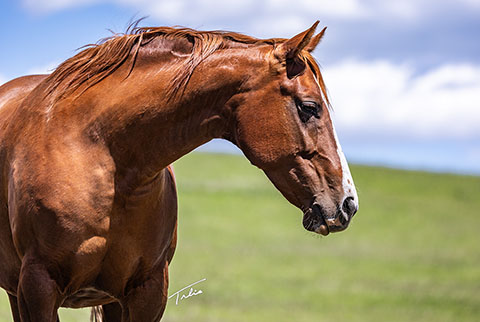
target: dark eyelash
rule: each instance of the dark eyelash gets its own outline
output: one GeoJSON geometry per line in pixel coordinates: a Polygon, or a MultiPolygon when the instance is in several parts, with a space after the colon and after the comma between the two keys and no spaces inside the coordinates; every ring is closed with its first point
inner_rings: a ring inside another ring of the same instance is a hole
{"type": "Polygon", "coordinates": [[[302,121],[306,121],[311,117],[319,118],[320,117],[319,113],[321,108],[319,104],[313,101],[297,101],[297,106],[301,114],[302,121]]]}

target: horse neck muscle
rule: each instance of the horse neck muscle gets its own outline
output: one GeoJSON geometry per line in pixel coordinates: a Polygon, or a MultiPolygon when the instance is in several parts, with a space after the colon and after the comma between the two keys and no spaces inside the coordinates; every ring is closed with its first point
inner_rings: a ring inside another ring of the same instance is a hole
{"type": "Polygon", "coordinates": [[[172,98],[167,95],[171,80],[178,70],[171,61],[180,59],[175,57],[158,59],[161,63],[155,64],[153,59],[139,59],[130,75],[126,78],[128,63],[110,76],[88,90],[77,99],[75,105],[79,109],[86,107],[93,112],[86,130],[91,135],[100,137],[109,147],[118,169],[137,169],[140,176],[151,177],[172,162],[199,146],[215,138],[225,137],[231,126],[230,120],[232,114],[228,101],[238,93],[248,73],[254,70],[242,60],[245,54],[232,49],[229,53],[214,53],[196,68],[185,88],[172,98]]]}

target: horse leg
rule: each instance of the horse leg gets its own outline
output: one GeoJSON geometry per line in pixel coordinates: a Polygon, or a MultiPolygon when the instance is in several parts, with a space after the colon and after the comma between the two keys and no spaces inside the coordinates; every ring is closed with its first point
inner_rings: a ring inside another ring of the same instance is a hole
{"type": "Polygon", "coordinates": [[[129,292],[124,302],[125,302],[122,322],[135,322],[139,321],[146,322],[158,322],[163,315],[166,305],[168,297],[168,264],[166,260],[159,274],[153,276],[142,284],[129,292]]]}
{"type": "Polygon", "coordinates": [[[52,279],[44,265],[38,260],[27,255],[23,258],[20,274],[20,280],[17,293],[18,301],[18,308],[22,322],[58,322],[57,310],[59,306],[59,293],[56,282],[52,279]]]}
{"type": "Polygon", "coordinates": [[[98,322],[118,322],[122,321],[122,308],[119,302],[114,302],[104,305],[102,305],[101,316],[101,320],[98,320],[98,322]]]}
{"type": "Polygon", "coordinates": [[[8,294],[13,320],[15,322],[21,322],[20,317],[17,300],[17,297],[10,294],[8,294]]]}

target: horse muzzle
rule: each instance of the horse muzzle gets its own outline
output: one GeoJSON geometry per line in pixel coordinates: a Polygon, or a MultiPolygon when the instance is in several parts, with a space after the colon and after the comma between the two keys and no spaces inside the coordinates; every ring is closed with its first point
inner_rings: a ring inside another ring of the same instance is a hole
{"type": "Polygon", "coordinates": [[[327,211],[318,203],[314,202],[310,209],[305,212],[303,218],[303,225],[305,229],[325,236],[332,232],[337,232],[345,230],[349,225],[353,216],[354,216],[358,209],[358,205],[352,197],[347,197],[343,202],[341,207],[337,207],[336,211],[333,212],[333,215],[329,215],[327,211]]]}

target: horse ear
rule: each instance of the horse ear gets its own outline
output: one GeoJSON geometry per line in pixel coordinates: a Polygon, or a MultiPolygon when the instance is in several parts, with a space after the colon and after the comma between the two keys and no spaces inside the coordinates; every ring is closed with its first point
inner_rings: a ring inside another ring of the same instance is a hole
{"type": "Polygon", "coordinates": [[[310,28],[298,34],[280,45],[278,49],[277,49],[281,55],[287,59],[292,59],[298,55],[307,45],[309,45],[311,39],[319,22],[318,19],[310,28]]]}
{"type": "Polygon", "coordinates": [[[319,21],[316,21],[310,28],[286,41],[279,46],[276,50],[277,54],[280,59],[285,59],[286,63],[287,77],[292,78],[304,72],[306,68],[306,64],[298,55],[306,46],[310,44],[311,40],[319,21]]]}
{"type": "Polygon", "coordinates": [[[311,39],[309,43],[305,48],[308,52],[312,52],[315,49],[322,39],[327,28],[328,27],[324,27],[321,31],[320,33],[319,33],[311,39]]]}

